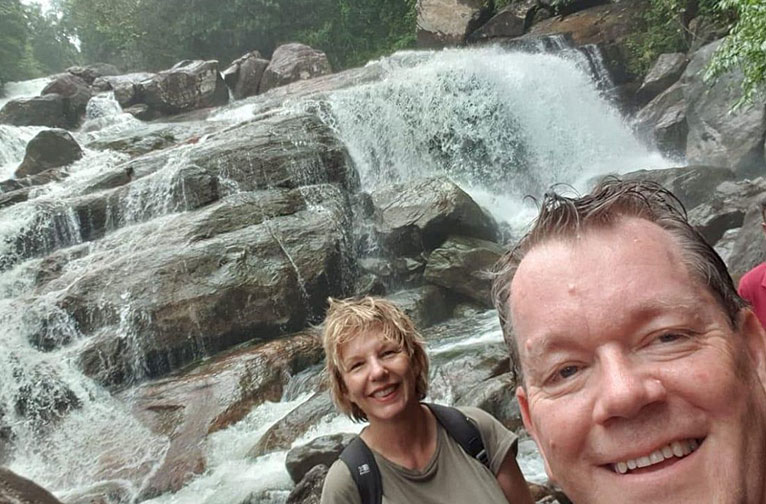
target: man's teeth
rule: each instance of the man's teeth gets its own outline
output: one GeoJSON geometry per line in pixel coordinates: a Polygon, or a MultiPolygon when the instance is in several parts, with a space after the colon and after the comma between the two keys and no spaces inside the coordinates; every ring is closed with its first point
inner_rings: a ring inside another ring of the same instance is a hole
{"type": "Polygon", "coordinates": [[[378,391],[373,394],[373,398],[374,397],[378,398],[383,397],[391,393],[395,389],[395,385],[386,388],[378,391]]]}
{"type": "Polygon", "coordinates": [[[664,461],[673,457],[682,458],[689,454],[698,448],[699,444],[696,439],[686,439],[688,440],[675,441],[666,446],[654,451],[650,455],[613,464],[613,469],[620,474],[624,474],[631,470],[650,466],[664,461]]]}

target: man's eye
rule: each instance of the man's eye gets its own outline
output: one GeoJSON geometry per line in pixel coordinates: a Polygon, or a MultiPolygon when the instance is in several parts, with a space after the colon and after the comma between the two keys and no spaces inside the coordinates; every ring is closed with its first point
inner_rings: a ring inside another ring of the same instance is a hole
{"type": "Polygon", "coordinates": [[[569,365],[562,368],[558,371],[557,376],[562,379],[569,378],[575,374],[579,371],[579,366],[569,365]]]}
{"type": "Polygon", "coordinates": [[[675,332],[667,332],[669,333],[664,333],[658,336],[657,340],[661,343],[669,343],[677,341],[685,337],[683,334],[675,332]]]}

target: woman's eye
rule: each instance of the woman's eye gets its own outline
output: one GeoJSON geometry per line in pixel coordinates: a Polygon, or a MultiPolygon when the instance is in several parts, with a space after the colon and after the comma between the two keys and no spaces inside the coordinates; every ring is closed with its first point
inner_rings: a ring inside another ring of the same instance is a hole
{"type": "Polygon", "coordinates": [[[348,369],[351,371],[358,369],[362,366],[362,362],[355,362],[351,364],[348,369]]]}
{"type": "Polygon", "coordinates": [[[385,357],[394,355],[400,352],[396,349],[387,349],[389,350],[385,350],[380,354],[385,357]]]}

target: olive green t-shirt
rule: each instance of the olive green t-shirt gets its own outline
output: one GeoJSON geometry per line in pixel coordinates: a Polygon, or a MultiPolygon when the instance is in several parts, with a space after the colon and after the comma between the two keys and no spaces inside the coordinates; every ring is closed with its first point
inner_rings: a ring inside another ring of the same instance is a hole
{"type": "MultiPolygon", "coordinates": [[[[516,455],[517,437],[492,416],[480,409],[471,407],[457,408],[478,426],[490,462],[488,468],[465,452],[437,421],[437,443],[434,455],[422,471],[412,470],[398,465],[373,452],[381,474],[383,490],[382,504],[407,504],[411,503],[436,504],[508,504],[495,476],[511,448],[516,455]]],[[[361,498],[347,466],[338,459],[330,468],[325,481],[321,499],[321,504],[361,504],[361,498]]]]}

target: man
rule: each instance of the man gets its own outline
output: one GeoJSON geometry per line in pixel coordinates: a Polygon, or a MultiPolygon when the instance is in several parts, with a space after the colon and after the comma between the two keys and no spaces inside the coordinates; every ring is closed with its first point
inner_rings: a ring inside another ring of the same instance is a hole
{"type": "Polygon", "coordinates": [[[576,504],[669,503],[766,504],[766,334],[757,319],[736,292],[722,260],[688,223],[682,206],[672,194],[649,182],[623,182],[612,179],[601,184],[589,195],[577,199],[547,194],[532,230],[499,263],[494,287],[495,299],[520,384],[516,392],[525,426],[540,448],[549,475],[576,504]]]}
{"type": "MultiPolygon", "coordinates": [[[[766,261],[747,272],[740,280],[738,290],[739,295],[750,303],[751,307],[763,326],[766,327],[766,261]]],[[[760,202],[760,210],[762,219],[761,226],[766,235],[766,198],[760,202]]]]}

